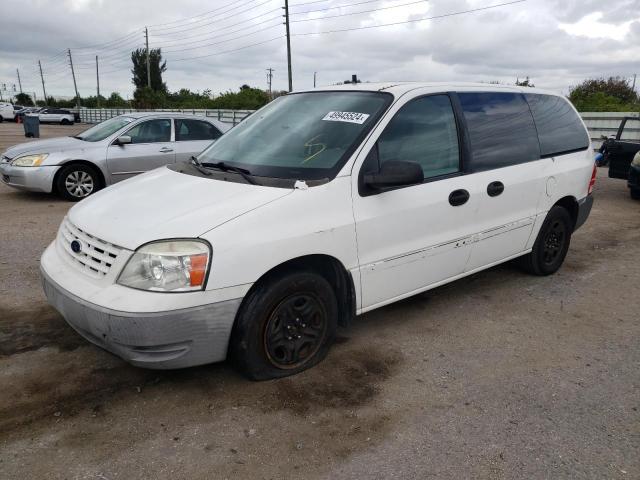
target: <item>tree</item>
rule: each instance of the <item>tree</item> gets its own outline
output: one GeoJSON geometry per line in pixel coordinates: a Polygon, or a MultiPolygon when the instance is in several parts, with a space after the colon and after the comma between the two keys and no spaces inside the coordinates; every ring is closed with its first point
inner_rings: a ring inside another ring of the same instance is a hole
{"type": "Polygon", "coordinates": [[[32,100],[31,96],[25,93],[19,93],[15,96],[16,102],[16,104],[24,106],[33,106],[34,104],[33,100],[32,100]]]}
{"type": "Polygon", "coordinates": [[[151,88],[145,86],[145,87],[136,89],[134,93],[134,99],[133,101],[135,108],[142,109],[151,109],[162,108],[165,106],[166,96],[162,91],[156,91],[151,88]]]}
{"type": "Polygon", "coordinates": [[[571,88],[569,98],[579,111],[634,111],[639,109],[639,97],[627,80],[620,77],[610,77],[607,79],[602,78],[588,79],[580,84],[571,88]]]}
{"type": "MultiPolygon", "coordinates": [[[[149,53],[149,57],[151,88],[153,91],[167,93],[167,86],[162,80],[162,74],[167,70],[166,61],[162,61],[161,48],[156,49],[151,49],[149,53]]],[[[133,66],[131,71],[133,76],[132,81],[137,90],[148,86],[147,75],[146,49],[140,48],[132,52],[131,55],[133,66]]]]}
{"type": "Polygon", "coordinates": [[[112,92],[110,96],[105,100],[104,105],[105,106],[109,108],[120,107],[124,107],[128,106],[128,105],[127,101],[120,96],[117,92],[112,92]]]}

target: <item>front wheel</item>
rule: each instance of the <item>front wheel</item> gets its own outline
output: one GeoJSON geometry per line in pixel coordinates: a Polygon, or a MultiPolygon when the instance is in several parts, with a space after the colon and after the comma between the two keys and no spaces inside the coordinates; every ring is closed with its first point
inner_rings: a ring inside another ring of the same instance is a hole
{"type": "Polygon", "coordinates": [[[567,254],[573,229],[573,223],[569,214],[565,208],[558,206],[554,206],[548,213],[535,241],[532,251],[528,254],[518,259],[518,262],[526,271],[535,275],[544,276],[555,273],[561,266],[567,254]]]}
{"type": "Polygon", "coordinates": [[[62,119],[60,123],[62,124],[60,125],[71,125],[71,122],[67,119],[62,119]]]}
{"type": "Polygon", "coordinates": [[[230,352],[235,364],[245,375],[254,380],[264,380],[289,376],[310,368],[320,362],[327,354],[334,339],[337,326],[338,306],[334,290],[325,278],[313,272],[293,272],[277,275],[254,288],[243,303],[237,317],[230,343],[230,352]]]}
{"type": "Polygon", "coordinates": [[[95,169],[87,165],[81,164],[71,164],[73,165],[64,166],[59,173],[56,179],[56,190],[65,199],[71,201],[78,201],[90,195],[101,188],[99,177],[95,169]]]}

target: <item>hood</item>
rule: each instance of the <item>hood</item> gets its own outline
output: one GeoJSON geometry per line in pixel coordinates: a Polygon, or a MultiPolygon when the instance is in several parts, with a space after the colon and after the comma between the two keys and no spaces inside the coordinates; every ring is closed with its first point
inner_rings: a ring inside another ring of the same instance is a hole
{"type": "Polygon", "coordinates": [[[72,137],[59,137],[59,138],[31,141],[8,148],[4,155],[10,159],[13,159],[19,155],[28,154],[49,153],[53,153],[65,150],[74,149],[82,149],[88,146],[93,146],[94,144],[90,142],[86,142],[72,137]]]}
{"type": "Polygon", "coordinates": [[[69,213],[69,220],[83,231],[113,244],[133,250],[150,241],[172,238],[195,238],[210,230],[243,214],[292,193],[292,189],[268,187],[203,178],[176,172],[162,167],[109,187],[91,196],[74,206],[69,213]]]}

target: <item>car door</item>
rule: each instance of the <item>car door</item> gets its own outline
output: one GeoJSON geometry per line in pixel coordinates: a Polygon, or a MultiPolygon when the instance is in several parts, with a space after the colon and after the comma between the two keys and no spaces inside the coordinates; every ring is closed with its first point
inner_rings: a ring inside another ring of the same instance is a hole
{"type": "Polygon", "coordinates": [[[553,158],[541,159],[539,141],[531,110],[523,95],[518,92],[471,92],[457,93],[468,134],[471,153],[469,160],[469,169],[474,172],[481,189],[480,207],[474,219],[474,233],[472,253],[465,270],[470,271],[496,263],[520,253],[525,250],[535,222],[541,197],[545,191],[546,179],[553,174],[553,158]]]}
{"type": "Polygon", "coordinates": [[[44,123],[51,122],[53,117],[53,110],[51,109],[46,109],[39,113],[39,121],[44,123]]]}
{"type": "Polygon", "coordinates": [[[114,183],[119,181],[161,166],[174,163],[175,159],[172,120],[168,118],[154,118],[139,122],[120,135],[131,137],[131,144],[120,145],[114,140],[107,149],[107,167],[114,183]]]}
{"type": "Polygon", "coordinates": [[[414,91],[413,98],[403,104],[393,106],[386,118],[391,118],[383,129],[379,126],[362,150],[366,157],[360,167],[356,161],[354,172],[353,208],[357,237],[361,287],[362,309],[367,310],[418,292],[462,273],[470,253],[470,237],[474,230],[474,220],[479,204],[479,196],[473,175],[464,175],[462,171],[464,146],[450,97],[446,94],[420,96],[414,91]],[[424,183],[383,191],[366,191],[362,183],[364,174],[378,171],[383,163],[394,160],[411,161],[421,165],[425,178],[424,183]]]}
{"type": "Polygon", "coordinates": [[[175,124],[175,145],[176,161],[188,161],[190,157],[198,154],[202,151],[214,141],[218,139],[222,134],[214,125],[204,120],[179,118],[174,120],[175,124]]]}
{"type": "Polygon", "coordinates": [[[630,165],[634,156],[640,149],[640,118],[625,118],[620,126],[616,140],[607,144],[609,164],[609,177],[614,178],[627,179],[629,174],[630,165]]]}

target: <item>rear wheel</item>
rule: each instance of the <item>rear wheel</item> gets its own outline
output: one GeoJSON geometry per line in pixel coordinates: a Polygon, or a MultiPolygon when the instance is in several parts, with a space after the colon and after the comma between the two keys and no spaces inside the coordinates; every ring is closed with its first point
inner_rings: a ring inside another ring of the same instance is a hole
{"type": "Polygon", "coordinates": [[[65,199],[71,201],[78,201],[92,194],[101,188],[99,176],[96,170],[88,165],[80,164],[72,164],[63,167],[58,174],[56,178],[56,190],[65,199]]]}
{"type": "Polygon", "coordinates": [[[539,232],[531,252],[517,260],[521,266],[530,273],[542,276],[553,274],[560,268],[566,256],[570,243],[571,235],[573,231],[573,223],[569,214],[565,208],[558,206],[554,206],[549,212],[539,232]]]}
{"type": "Polygon", "coordinates": [[[314,366],[326,356],[334,339],[337,326],[338,306],[334,290],[325,278],[313,272],[291,272],[275,276],[251,291],[245,300],[238,314],[230,343],[230,352],[235,364],[245,375],[254,380],[263,380],[289,376],[314,366]]]}
{"type": "Polygon", "coordinates": [[[60,123],[62,124],[60,125],[71,125],[71,122],[67,119],[62,119],[60,123]]]}

